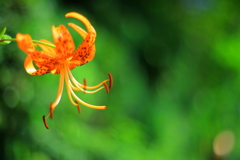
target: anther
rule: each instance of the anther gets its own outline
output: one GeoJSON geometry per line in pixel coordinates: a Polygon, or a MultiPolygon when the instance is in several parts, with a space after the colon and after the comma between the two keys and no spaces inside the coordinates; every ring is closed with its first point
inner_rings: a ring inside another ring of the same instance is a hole
{"type": "Polygon", "coordinates": [[[49,115],[52,120],[53,117],[53,103],[50,103],[50,108],[49,115]]]}
{"type": "Polygon", "coordinates": [[[108,94],[109,92],[109,88],[107,84],[105,83],[103,83],[106,89],[106,93],[108,94]]]}
{"type": "Polygon", "coordinates": [[[86,90],[87,83],[86,79],[84,77],[84,89],[83,87],[84,91],[85,89],[84,94],[86,90]]]}
{"type": "Polygon", "coordinates": [[[78,111],[78,113],[81,113],[80,105],[76,99],[75,101],[77,105],[78,111]]]}
{"type": "Polygon", "coordinates": [[[113,84],[113,79],[111,73],[108,73],[109,79],[109,89],[111,89],[113,84]]]}
{"type": "Polygon", "coordinates": [[[43,117],[43,121],[46,128],[49,129],[48,125],[45,118],[45,114],[43,117]]]}

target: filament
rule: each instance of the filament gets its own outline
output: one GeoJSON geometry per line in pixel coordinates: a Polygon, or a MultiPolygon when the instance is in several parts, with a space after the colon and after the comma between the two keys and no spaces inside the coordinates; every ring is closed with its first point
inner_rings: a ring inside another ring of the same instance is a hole
{"type": "Polygon", "coordinates": [[[81,91],[85,93],[95,93],[104,88],[106,88],[106,92],[107,94],[109,93],[111,88],[112,88],[113,82],[112,74],[108,73],[109,79],[107,79],[103,81],[97,85],[93,86],[87,86],[86,78],[85,80],[84,78],[84,83],[83,85],[78,82],[73,76],[68,66],[67,62],[65,63],[64,63],[60,70],[60,79],[59,83],[58,92],[56,98],[54,102],[50,103],[50,110],[48,115],[46,117],[44,114],[43,119],[43,121],[46,128],[49,129],[47,122],[48,117],[53,118],[53,111],[59,103],[61,99],[62,93],[63,92],[64,78],[66,81],[66,85],[68,96],[70,100],[71,103],[77,107],[79,114],[81,111],[79,102],[80,103],[87,107],[97,109],[106,109],[106,106],[100,106],[89,104],[80,99],[74,92],[73,90],[77,91],[81,91]],[[97,89],[93,91],[87,91],[87,89],[97,89]],[[109,86],[107,85],[106,81],[109,81],[109,86]],[[74,100],[75,98],[75,102],[74,100]]]}
{"type": "Polygon", "coordinates": [[[68,77],[68,82],[71,88],[76,91],[81,91],[85,93],[91,94],[95,93],[104,88],[103,86],[93,91],[89,91],[85,90],[79,86],[78,86],[77,82],[78,83],[77,81],[73,81],[74,85],[72,84],[70,79],[68,77]]]}
{"type": "Polygon", "coordinates": [[[68,96],[70,100],[70,101],[73,105],[78,106],[78,104],[73,101],[71,93],[69,89],[68,90],[70,84],[70,88],[71,86],[72,85],[70,80],[69,80],[67,72],[65,74],[66,84],[68,96]]]}
{"type": "Polygon", "coordinates": [[[58,90],[57,97],[56,95],[56,100],[54,102],[50,103],[50,111],[48,115],[45,117],[44,115],[43,118],[44,124],[47,129],[49,128],[47,123],[46,121],[50,115],[50,118],[53,118],[53,111],[55,108],[59,103],[62,95],[64,82],[64,74],[65,76],[64,71],[64,70],[65,69],[61,68],[60,73],[60,80],[58,90]]]}
{"type": "Polygon", "coordinates": [[[71,92],[71,93],[76,100],[80,103],[90,108],[99,109],[106,109],[106,106],[98,106],[89,104],[85,102],[78,98],[71,88],[72,87],[68,87],[68,88],[71,92]]]}
{"type": "Polygon", "coordinates": [[[104,83],[110,80],[108,79],[107,79],[103,81],[97,85],[93,86],[85,86],[79,83],[73,76],[70,70],[69,69],[68,67],[67,71],[68,69],[68,73],[70,78],[75,85],[80,87],[83,88],[85,87],[87,89],[94,89],[99,87],[104,83]]]}
{"type": "MultiPolygon", "coordinates": [[[[65,76],[67,84],[67,89],[69,93],[70,91],[71,96],[73,96],[76,100],[78,102],[84,105],[85,106],[90,107],[88,108],[101,109],[106,109],[106,106],[98,106],[89,104],[83,101],[79,98],[77,96],[73,91],[72,88],[71,83],[69,78],[70,74],[66,74],[65,76]]],[[[66,68],[68,68],[67,65],[66,68]]],[[[74,104],[76,104],[75,102],[74,104]]]]}
{"type": "Polygon", "coordinates": [[[82,91],[82,92],[90,94],[95,93],[104,88],[103,86],[93,91],[86,91],[82,88],[78,86],[75,84],[76,86],[73,85],[69,79],[69,83],[72,89],[76,91],[82,91]]]}

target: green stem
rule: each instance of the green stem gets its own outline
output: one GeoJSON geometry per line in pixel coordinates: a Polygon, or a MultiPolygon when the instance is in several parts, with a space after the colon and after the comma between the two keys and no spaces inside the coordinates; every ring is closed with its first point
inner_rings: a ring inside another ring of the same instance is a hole
{"type": "MultiPolygon", "coordinates": [[[[32,40],[33,43],[37,43],[45,45],[51,47],[55,48],[56,46],[55,45],[44,42],[43,42],[36,40],[32,40]]],[[[16,41],[16,38],[11,38],[13,39],[0,39],[0,42],[9,41],[16,41]]]]}

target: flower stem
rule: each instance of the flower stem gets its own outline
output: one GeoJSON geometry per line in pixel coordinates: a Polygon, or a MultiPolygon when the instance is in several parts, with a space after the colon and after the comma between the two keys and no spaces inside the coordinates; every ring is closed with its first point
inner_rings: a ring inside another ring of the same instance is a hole
{"type": "MultiPolygon", "coordinates": [[[[43,42],[36,40],[32,40],[33,43],[37,43],[45,45],[51,47],[55,48],[56,46],[55,45],[44,42],[43,42]]],[[[0,42],[9,41],[16,41],[16,38],[11,38],[13,39],[0,39],[0,42]]]]}

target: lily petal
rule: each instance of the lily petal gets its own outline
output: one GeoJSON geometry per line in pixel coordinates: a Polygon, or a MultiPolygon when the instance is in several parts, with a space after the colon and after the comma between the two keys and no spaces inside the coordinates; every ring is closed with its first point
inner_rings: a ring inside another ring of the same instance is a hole
{"type": "Polygon", "coordinates": [[[96,35],[96,32],[94,28],[92,26],[88,19],[82,15],[78,13],[74,12],[69,12],[71,13],[68,13],[64,16],[66,17],[70,17],[75,18],[79,20],[84,23],[84,24],[86,27],[88,32],[94,32],[96,35]]]}
{"type": "Polygon", "coordinates": [[[30,54],[35,51],[35,48],[33,43],[32,40],[31,36],[28,34],[22,34],[18,33],[16,36],[17,43],[19,48],[21,49],[28,54],[30,54]]]}
{"type": "Polygon", "coordinates": [[[76,51],[76,55],[74,56],[73,61],[76,60],[76,63],[78,63],[78,67],[80,65],[82,65],[90,61],[94,58],[95,54],[96,51],[94,41],[95,43],[96,34],[93,33],[95,32],[90,32],[88,33],[80,27],[72,23],[68,23],[68,25],[71,27],[81,35],[84,39],[84,40],[81,45],[80,45],[76,51]]]}
{"type": "Polygon", "coordinates": [[[27,73],[31,75],[42,75],[50,72],[55,69],[54,65],[46,65],[46,64],[43,66],[39,66],[39,64],[38,64],[34,61],[37,65],[37,66],[41,68],[37,69],[36,69],[33,64],[33,58],[32,60],[31,56],[27,56],[24,62],[24,67],[27,73]]]}
{"type": "MultiPolygon", "coordinates": [[[[49,54],[53,56],[56,56],[55,52],[56,52],[55,48],[42,44],[36,43],[37,45],[41,47],[41,48],[44,52],[49,54]]],[[[55,45],[53,43],[47,40],[43,39],[39,40],[39,41],[51,44],[55,45]]]]}
{"type": "Polygon", "coordinates": [[[72,56],[75,49],[75,46],[72,37],[69,32],[67,28],[63,25],[61,25],[57,27],[52,26],[52,31],[54,42],[56,46],[56,51],[57,57],[59,57],[61,59],[68,59],[72,56]]]}
{"type": "Polygon", "coordinates": [[[95,50],[96,52],[94,41],[95,43],[95,36],[90,33],[88,35],[81,44],[76,51],[76,53],[73,59],[73,60],[77,60],[78,61],[82,63],[80,64],[85,64],[93,59],[95,55],[95,50]]]}
{"type": "Polygon", "coordinates": [[[83,37],[84,40],[87,35],[87,32],[85,30],[73,23],[69,23],[67,24],[71,27],[83,37]]]}

